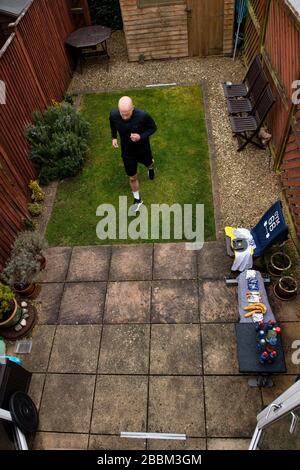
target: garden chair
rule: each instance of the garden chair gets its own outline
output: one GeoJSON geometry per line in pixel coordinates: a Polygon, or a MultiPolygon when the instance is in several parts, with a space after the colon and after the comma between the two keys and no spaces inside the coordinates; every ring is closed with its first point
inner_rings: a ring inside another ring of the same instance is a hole
{"type": "Polygon", "coordinates": [[[258,77],[262,71],[262,65],[258,55],[256,56],[252,62],[244,78],[242,83],[238,84],[232,84],[228,85],[228,81],[223,84],[224,94],[226,98],[233,98],[244,97],[248,98],[258,77]]]}
{"type": "Polygon", "coordinates": [[[255,83],[249,98],[244,98],[242,97],[238,99],[232,98],[227,99],[227,106],[229,115],[241,114],[244,113],[249,114],[253,114],[259,102],[260,97],[266,87],[269,83],[267,78],[265,72],[262,70],[255,83]]]}
{"type": "MultiPolygon", "coordinates": [[[[257,258],[263,255],[272,245],[284,243],[288,238],[288,227],[285,221],[282,208],[282,202],[279,200],[273,204],[263,216],[254,228],[249,230],[249,234],[247,238],[245,237],[247,248],[253,257],[257,258]]],[[[237,257],[240,253],[233,248],[234,242],[237,238],[236,232],[239,230],[234,227],[227,226],[225,229],[225,237],[227,254],[232,257],[237,257]]],[[[248,265],[245,269],[249,269],[248,265]]],[[[242,270],[238,268],[237,270],[242,270]]]]}
{"type": "Polygon", "coordinates": [[[229,116],[230,121],[232,130],[234,134],[238,140],[238,152],[245,148],[247,144],[251,142],[256,146],[263,149],[266,147],[260,143],[254,140],[255,137],[259,132],[268,113],[275,102],[270,86],[267,86],[261,96],[259,102],[254,111],[253,114],[245,117],[229,116]]]}

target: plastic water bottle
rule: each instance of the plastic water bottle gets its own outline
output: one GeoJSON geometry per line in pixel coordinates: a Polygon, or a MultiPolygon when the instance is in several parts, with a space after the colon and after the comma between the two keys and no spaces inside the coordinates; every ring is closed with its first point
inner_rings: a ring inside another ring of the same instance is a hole
{"type": "Polygon", "coordinates": [[[257,321],[255,328],[257,332],[261,330],[264,330],[264,321],[259,321],[258,323],[257,321]]]}
{"type": "Polygon", "coordinates": [[[277,333],[275,329],[274,329],[267,331],[266,339],[267,343],[268,343],[272,346],[276,346],[277,342],[277,333]]]}
{"type": "Polygon", "coordinates": [[[268,354],[265,350],[260,356],[259,361],[261,364],[265,364],[267,360],[269,355],[268,354]]]}
{"type": "Polygon", "coordinates": [[[258,343],[261,339],[264,339],[265,335],[265,333],[263,329],[259,330],[259,331],[257,335],[257,339],[258,343]]]}
{"type": "Polygon", "coordinates": [[[259,351],[265,351],[266,345],[266,340],[263,338],[259,340],[257,344],[257,347],[259,351]]]}
{"type": "Polygon", "coordinates": [[[274,320],[270,320],[267,324],[267,330],[270,330],[274,328],[276,322],[274,320]]]}
{"type": "Polygon", "coordinates": [[[268,356],[268,362],[269,364],[273,363],[276,358],[278,354],[276,351],[272,351],[268,356]]]}

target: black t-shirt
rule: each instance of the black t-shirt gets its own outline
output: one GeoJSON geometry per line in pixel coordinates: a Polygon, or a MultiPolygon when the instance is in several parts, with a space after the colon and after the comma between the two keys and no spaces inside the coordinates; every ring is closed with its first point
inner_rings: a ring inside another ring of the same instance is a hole
{"type": "Polygon", "coordinates": [[[141,155],[147,153],[151,153],[150,142],[149,138],[157,129],[155,122],[149,114],[139,109],[134,109],[131,118],[127,120],[122,119],[118,109],[113,109],[110,114],[109,121],[110,119],[111,134],[113,139],[117,138],[117,132],[120,135],[122,156],[128,157],[141,155]],[[140,141],[136,142],[132,142],[130,138],[131,133],[138,133],[141,137],[140,141]]]}

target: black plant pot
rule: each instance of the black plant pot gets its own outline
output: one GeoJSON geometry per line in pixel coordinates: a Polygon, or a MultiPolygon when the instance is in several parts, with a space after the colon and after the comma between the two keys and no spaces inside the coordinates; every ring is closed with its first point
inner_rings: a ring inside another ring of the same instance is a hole
{"type": "Polygon", "coordinates": [[[291,300],[295,298],[297,294],[297,283],[295,279],[293,277],[289,276],[283,276],[285,277],[281,277],[274,287],[274,292],[275,294],[280,300],[285,301],[291,300]]]}
{"type": "Polygon", "coordinates": [[[282,276],[284,271],[290,269],[291,265],[292,265],[290,257],[286,254],[281,252],[275,252],[271,257],[268,267],[268,272],[273,276],[280,277],[282,276]]]}

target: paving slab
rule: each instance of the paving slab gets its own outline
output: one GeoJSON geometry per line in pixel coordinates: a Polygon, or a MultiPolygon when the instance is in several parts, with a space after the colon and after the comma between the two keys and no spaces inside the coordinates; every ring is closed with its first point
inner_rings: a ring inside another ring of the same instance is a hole
{"type": "Polygon", "coordinates": [[[188,325],[174,324],[172,325],[152,325],[151,330],[150,374],[171,375],[198,375],[202,373],[201,349],[200,330],[200,325],[188,325]]]}
{"type": "Polygon", "coordinates": [[[262,410],[261,393],[259,388],[253,388],[248,385],[247,381],[249,377],[243,376],[204,376],[205,390],[206,416],[207,437],[237,437],[241,438],[252,437],[254,431],[256,426],[256,416],[262,410]]]}
{"type": "Polygon", "coordinates": [[[142,439],[122,438],[119,436],[114,436],[96,435],[90,434],[89,449],[94,450],[146,450],[146,441],[142,439]]]}
{"type": "Polygon", "coordinates": [[[112,248],[112,257],[109,278],[114,281],[127,280],[148,280],[152,279],[152,268],[153,248],[153,244],[144,244],[142,245],[136,245],[114,246],[112,248]]]}
{"type": "Polygon", "coordinates": [[[41,286],[41,291],[37,299],[40,304],[40,307],[38,311],[38,324],[56,324],[58,319],[60,308],[64,287],[64,283],[43,283],[41,286]]]}
{"type": "MultiPolygon", "coordinates": [[[[147,445],[147,450],[206,450],[206,440],[202,438],[188,438],[185,440],[157,440],[159,439],[148,440],[147,445]]],[[[194,457],[197,459],[197,456],[194,457]]]]}
{"type": "Polygon", "coordinates": [[[239,374],[237,354],[237,348],[234,324],[230,324],[202,324],[201,328],[202,332],[203,365],[204,369],[204,374],[213,375],[226,374],[230,375],[239,374]]]}
{"type": "Polygon", "coordinates": [[[64,290],[59,318],[59,323],[64,324],[98,324],[102,322],[106,291],[107,286],[105,282],[83,282],[81,283],[66,283],[64,290]]]}
{"type": "Polygon", "coordinates": [[[33,373],[42,373],[47,371],[48,364],[54,336],[55,332],[56,326],[52,325],[36,325],[32,332],[32,351],[28,354],[19,354],[15,353],[15,343],[7,343],[7,354],[19,357],[23,360],[23,364],[24,368],[33,373]]]}
{"type": "Polygon", "coordinates": [[[188,280],[163,280],[159,281],[153,281],[152,288],[152,302],[151,323],[199,323],[200,319],[199,315],[198,296],[198,289],[196,281],[188,280]]]}
{"type": "Polygon", "coordinates": [[[35,437],[34,441],[33,450],[86,450],[88,447],[88,439],[89,435],[87,434],[58,433],[42,432],[38,432],[35,437]]]}
{"type": "Polygon", "coordinates": [[[150,325],[104,325],[103,329],[99,362],[98,373],[103,374],[147,374],[149,370],[149,352],[150,330],[150,325]]]}
{"type": "Polygon", "coordinates": [[[148,378],[145,376],[136,376],[98,375],[97,380],[92,417],[91,430],[91,434],[120,434],[120,432],[146,432],[147,407],[147,398],[148,378]]]}
{"type": "Polygon", "coordinates": [[[273,387],[264,387],[261,389],[262,393],[263,401],[264,406],[268,406],[280,396],[284,392],[290,387],[294,384],[297,376],[295,375],[281,375],[279,376],[273,376],[272,379],[273,383],[273,387]]]}
{"type": "Polygon", "coordinates": [[[31,379],[28,394],[35,404],[37,408],[39,410],[43,390],[45,379],[45,374],[43,374],[33,373],[31,379]]]}
{"type": "Polygon", "coordinates": [[[87,433],[89,432],[95,382],[96,375],[66,374],[50,374],[47,375],[39,413],[39,431],[45,431],[69,433],[71,432],[80,433],[87,433]]]}
{"type": "Polygon", "coordinates": [[[201,322],[237,322],[239,318],[238,308],[237,289],[233,287],[227,287],[224,281],[218,280],[208,280],[199,283],[199,297],[200,319],[201,322]]]}
{"type": "Polygon", "coordinates": [[[300,366],[300,322],[293,322],[287,323],[283,322],[281,323],[282,331],[282,340],[285,353],[285,358],[287,369],[288,374],[299,374],[300,366]]]}
{"type": "Polygon", "coordinates": [[[233,261],[234,260],[227,255],[226,250],[225,239],[220,241],[210,242],[205,242],[203,247],[198,253],[198,274],[199,278],[204,279],[223,279],[225,276],[230,274],[233,261]]]}
{"type": "Polygon", "coordinates": [[[157,377],[151,375],[149,385],[149,396],[148,429],[149,432],[172,433],[184,433],[189,437],[205,437],[204,401],[203,398],[203,381],[202,377],[157,377]]]}
{"type": "Polygon", "coordinates": [[[88,246],[86,247],[74,247],[72,253],[67,278],[67,282],[90,281],[108,281],[109,267],[111,255],[111,246],[88,246]]]}
{"type": "Polygon", "coordinates": [[[55,247],[49,248],[45,251],[46,265],[45,269],[41,272],[39,282],[64,282],[66,278],[67,273],[70,259],[72,251],[72,247],[55,247]]]}
{"type": "Polygon", "coordinates": [[[167,243],[165,244],[154,244],[154,260],[153,279],[157,280],[160,279],[196,279],[197,275],[197,251],[186,250],[186,243],[167,243]]]}
{"type": "Polygon", "coordinates": [[[58,325],[56,331],[50,358],[48,371],[54,373],[96,373],[97,367],[98,352],[100,347],[101,329],[101,325],[58,325]]]}
{"type": "Polygon", "coordinates": [[[276,297],[273,290],[274,286],[274,282],[268,289],[268,297],[274,314],[277,321],[290,322],[296,321],[300,322],[300,295],[297,295],[294,300],[288,301],[282,301],[276,297]]]}
{"type": "Polygon", "coordinates": [[[249,439],[208,439],[207,442],[207,450],[211,450],[215,451],[220,450],[248,450],[251,440],[249,439]]]}
{"type": "Polygon", "coordinates": [[[148,281],[127,281],[123,282],[110,282],[108,286],[105,309],[104,319],[104,323],[150,323],[151,282],[148,281]]]}

